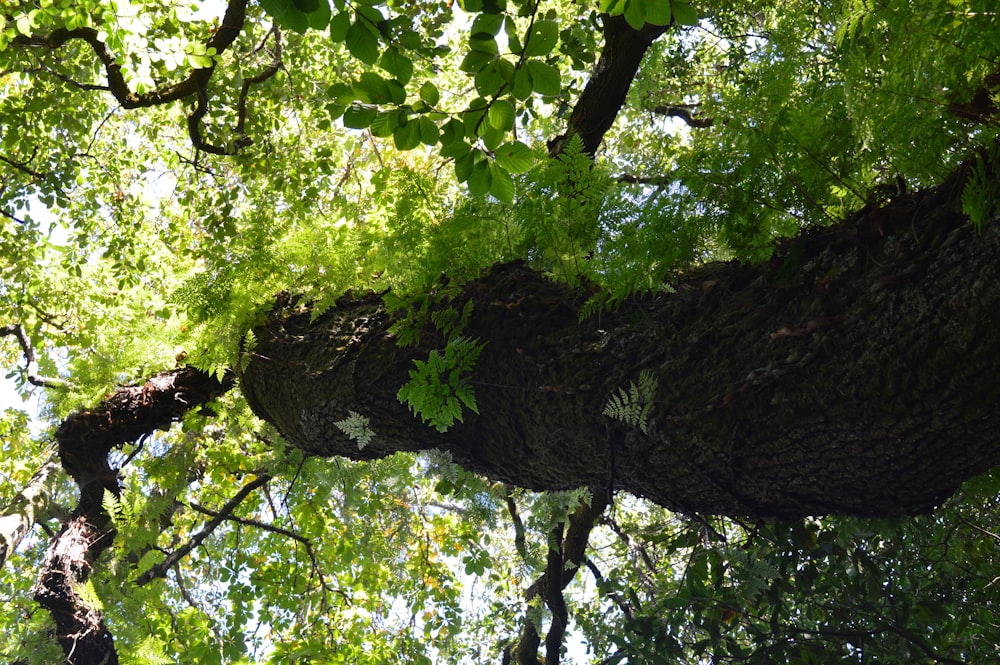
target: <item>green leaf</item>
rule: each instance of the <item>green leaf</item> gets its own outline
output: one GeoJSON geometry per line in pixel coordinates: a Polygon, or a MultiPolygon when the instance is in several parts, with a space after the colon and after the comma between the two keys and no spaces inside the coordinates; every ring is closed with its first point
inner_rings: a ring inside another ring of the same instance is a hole
{"type": "Polygon", "coordinates": [[[315,30],[321,30],[327,27],[331,21],[332,13],[328,0],[319,0],[319,5],[317,9],[306,14],[309,27],[315,30]]]}
{"type": "Polygon", "coordinates": [[[530,97],[533,91],[531,77],[526,68],[522,67],[517,69],[514,74],[511,91],[513,96],[518,100],[523,101],[530,97]]]}
{"type": "Polygon", "coordinates": [[[346,11],[342,11],[332,18],[330,25],[330,34],[332,41],[336,43],[343,42],[346,38],[349,29],[351,25],[350,13],[346,11]]]}
{"type": "Polygon", "coordinates": [[[374,65],[379,58],[379,47],[378,38],[366,22],[356,20],[350,27],[346,35],[346,42],[349,52],[359,60],[368,65],[374,65]]]}
{"type": "Polygon", "coordinates": [[[525,46],[523,53],[525,57],[535,57],[548,55],[552,51],[558,40],[558,25],[555,21],[549,20],[539,20],[532,25],[526,37],[525,46]]]}
{"type": "Polygon", "coordinates": [[[474,73],[478,72],[492,62],[497,59],[496,55],[484,51],[470,50],[465,56],[460,64],[460,68],[463,72],[470,73],[474,73]]]}
{"type": "Polygon", "coordinates": [[[433,146],[437,144],[439,136],[439,131],[437,125],[428,118],[421,116],[417,122],[419,129],[420,141],[426,145],[433,146]]]}
{"type": "Polygon", "coordinates": [[[388,87],[388,82],[381,76],[373,72],[363,72],[356,85],[356,89],[360,92],[363,100],[370,103],[377,104],[385,104],[392,100],[392,96],[388,87]]]}
{"type": "Polygon", "coordinates": [[[393,130],[393,136],[395,147],[399,150],[403,151],[413,149],[421,143],[420,123],[416,121],[409,121],[404,124],[401,124],[393,130]]]}
{"type": "Polygon", "coordinates": [[[397,110],[382,111],[377,114],[371,123],[370,130],[375,137],[387,137],[394,134],[397,127],[400,126],[400,112],[397,110]]]}
{"type": "Polygon", "coordinates": [[[31,22],[27,14],[20,14],[15,21],[15,25],[18,32],[23,35],[30,35],[32,31],[31,22]]]}
{"type": "Polygon", "coordinates": [[[487,115],[489,122],[493,127],[502,132],[510,131],[514,127],[515,113],[515,108],[508,100],[497,100],[490,108],[487,115]]]}
{"type": "Polygon", "coordinates": [[[498,34],[505,18],[502,14],[492,14],[482,13],[475,18],[470,29],[470,35],[485,35],[494,36],[498,34]]]}
{"type": "Polygon", "coordinates": [[[292,6],[299,11],[307,14],[318,10],[320,6],[320,0],[292,0],[292,6]]]}
{"type": "Polygon", "coordinates": [[[697,26],[699,19],[697,11],[689,3],[682,0],[671,0],[673,18],[679,25],[690,26],[697,26]]]}
{"type": "Polygon", "coordinates": [[[345,127],[353,129],[364,129],[369,127],[376,116],[378,112],[377,107],[372,105],[355,103],[348,107],[343,114],[343,122],[345,127]]]}
{"type": "Polygon", "coordinates": [[[456,158],[454,163],[454,167],[456,178],[459,182],[466,182],[473,170],[476,164],[476,158],[479,153],[478,149],[471,149],[461,156],[456,158]]]}
{"type": "Polygon", "coordinates": [[[517,174],[526,172],[534,165],[535,161],[534,153],[524,144],[519,141],[513,141],[500,146],[494,153],[495,161],[510,173],[517,174]]]}
{"type": "Polygon", "coordinates": [[[390,74],[404,87],[411,80],[413,72],[413,65],[411,60],[400,52],[395,46],[390,46],[382,55],[379,62],[379,66],[390,74]]]}
{"type": "Polygon", "coordinates": [[[647,22],[653,25],[664,26],[670,25],[672,16],[670,0],[650,0],[646,6],[645,13],[647,22]]]}
{"type": "Polygon", "coordinates": [[[507,133],[497,129],[488,123],[483,123],[480,127],[479,132],[479,136],[482,141],[485,148],[491,152],[501,145],[507,133]]]}
{"type": "Polygon", "coordinates": [[[625,6],[624,15],[626,21],[634,30],[641,30],[646,21],[646,0],[628,0],[625,6]]]}
{"type": "Polygon", "coordinates": [[[431,81],[426,81],[421,86],[419,93],[419,97],[429,106],[434,107],[440,102],[440,94],[438,89],[431,81]]]}
{"type": "Polygon", "coordinates": [[[462,121],[456,118],[453,118],[443,125],[441,135],[441,141],[442,145],[446,146],[456,142],[463,142],[466,137],[466,129],[462,121]]]}
{"type": "Polygon", "coordinates": [[[553,66],[539,60],[528,60],[525,66],[532,82],[532,89],[536,92],[544,96],[558,96],[561,92],[561,80],[559,70],[553,66]]]}
{"type": "Polygon", "coordinates": [[[513,204],[515,190],[513,180],[510,173],[499,164],[495,162],[489,162],[489,168],[491,180],[490,190],[490,194],[503,203],[509,204],[513,204]]]}
{"type": "Polygon", "coordinates": [[[492,183],[492,179],[490,165],[487,160],[482,160],[475,164],[471,172],[468,177],[467,184],[470,192],[474,195],[481,196],[490,193],[492,183]]]}

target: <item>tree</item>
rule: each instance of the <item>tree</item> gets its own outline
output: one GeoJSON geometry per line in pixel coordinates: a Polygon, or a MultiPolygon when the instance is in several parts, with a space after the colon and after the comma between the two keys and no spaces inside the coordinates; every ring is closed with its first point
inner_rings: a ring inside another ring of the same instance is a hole
{"type": "Polygon", "coordinates": [[[5,413],[2,527],[4,662],[557,662],[585,657],[566,650],[568,630],[585,639],[592,662],[961,662],[988,659],[995,649],[996,466],[997,243],[998,16],[985,2],[693,3],[679,0],[584,3],[488,0],[430,3],[230,0],[218,13],[167,2],[38,2],[4,4],[0,49],[0,118],[0,196],[5,362],[23,394],[39,394],[47,430],[32,429],[23,410],[5,413]]]}

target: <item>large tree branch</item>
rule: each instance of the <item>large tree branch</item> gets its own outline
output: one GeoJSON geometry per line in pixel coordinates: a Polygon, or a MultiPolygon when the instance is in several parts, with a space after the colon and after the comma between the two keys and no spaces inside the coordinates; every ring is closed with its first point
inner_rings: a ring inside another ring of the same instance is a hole
{"type": "Polygon", "coordinates": [[[646,52],[653,42],[670,27],[646,24],[640,31],[628,25],[624,17],[603,15],[604,46],[597,64],[571,114],[566,133],[549,142],[550,155],[560,153],[568,139],[575,135],[581,138],[585,151],[591,155],[595,154],[605,134],[609,130],[626,99],[628,91],[646,52]]]}
{"type": "Polygon", "coordinates": [[[123,387],[111,394],[97,407],[77,412],[64,420],[55,433],[61,463],[80,488],[80,500],[72,517],[50,543],[34,591],[35,598],[54,618],[58,640],[70,665],[113,665],[119,662],[113,639],[104,622],[103,612],[84,593],[94,563],[102,552],[113,544],[114,528],[102,502],[105,493],[120,494],[117,469],[110,467],[108,454],[112,449],[168,426],[190,409],[215,399],[232,385],[231,379],[220,381],[208,374],[192,368],[183,368],[155,376],[140,386],[123,387]]]}
{"type": "Polygon", "coordinates": [[[894,515],[931,510],[968,478],[1000,463],[1000,414],[994,406],[1000,398],[1000,290],[1000,226],[990,225],[977,234],[961,213],[961,171],[941,187],[865,211],[837,227],[813,231],[780,245],[771,261],[756,266],[733,263],[706,266],[675,283],[676,294],[641,297],[581,322],[578,313],[588,294],[577,293],[517,264],[499,265],[438,307],[474,307],[464,334],[485,344],[472,376],[479,411],[442,434],[421,423],[396,397],[416,359],[425,359],[434,344],[431,330],[416,347],[399,348],[390,330],[399,315],[389,315],[376,294],[347,301],[313,321],[310,312],[283,311],[255,332],[259,343],[243,375],[243,391],[256,413],[274,424],[291,444],[311,454],[370,459],[400,451],[439,448],[466,468],[504,482],[536,490],[588,487],[620,488],[681,511],[767,517],[825,514],[894,515]],[[645,428],[603,415],[610,398],[637,381],[644,370],[657,380],[645,428]],[[362,449],[334,424],[353,412],[369,417],[375,437],[362,449]]]}

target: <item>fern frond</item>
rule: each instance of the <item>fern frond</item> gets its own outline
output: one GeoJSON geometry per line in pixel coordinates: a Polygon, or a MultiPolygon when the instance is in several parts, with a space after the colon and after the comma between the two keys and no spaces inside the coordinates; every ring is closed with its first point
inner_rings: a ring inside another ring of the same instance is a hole
{"type": "Polygon", "coordinates": [[[370,427],[370,422],[369,418],[354,411],[350,410],[347,418],[334,422],[334,425],[349,438],[357,442],[359,451],[369,444],[375,437],[375,433],[370,427]]]}
{"type": "Polygon", "coordinates": [[[602,412],[606,416],[623,422],[638,429],[648,435],[649,419],[655,394],[658,387],[658,381],[650,370],[643,370],[640,374],[638,384],[630,382],[628,389],[619,388],[617,393],[610,396],[602,412]]]}

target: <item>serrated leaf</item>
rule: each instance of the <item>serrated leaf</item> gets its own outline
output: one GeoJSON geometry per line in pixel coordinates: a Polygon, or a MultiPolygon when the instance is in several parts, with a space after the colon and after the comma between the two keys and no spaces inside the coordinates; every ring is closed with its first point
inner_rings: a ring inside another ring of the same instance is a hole
{"type": "Polygon", "coordinates": [[[494,153],[495,161],[510,173],[515,174],[524,173],[534,165],[535,159],[533,152],[524,144],[519,141],[513,141],[500,146],[494,153]]]}
{"type": "Polygon", "coordinates": [[[558,25],[555,21],[549,20],[541,20],[535,22],[531,27],[526,37],[524,51],[524,57],[534,57],[547,55],[552,51],[558,40],[558,25]]]}
{"type": "Polygon", "coordinates": [[[420,99],[424,101],[427,105],[432,107],[437,105],[440,100],[440,94],[438,89],[431,81],[426,81],[421,86],[419,93],[420,99]]]}
{"type": "Polygon", "coordinates": [[[365,104],[353,104],[345,110],[343,117],[343,122],[345,127],[353,129],[364,129],[369,127],[376,116],[378,112],[377,107],[365,104]]]}
{"type": "Polygon", "coordinates": [[[490,124],[495,128],[503,132],[509,131],[514,127],[515,113],[515,108],[508,100],[498,100],[493,103],[488,112],[487,117],[490,124]]]}
{"type": "Polygon", "coordinates": [[[489,167],[491,179],[490,194],[503,203],[512,204],[514,200],[515,187],[510,173],[496,162],[490,162],[489,167]]]}
{"type": "Polygon", "coordinates": [[[368,27],[367,23],[355,21],[348,30],[346,36],[346,44],[350,53],[359,60],[368,65],[374,65],[378,59],[379,55],[379,46],[377,37],[373,31],[368,27]]]}
{"type": "Polygon", "coordinates": [[[525,66],[531,79],[533,91],[545,96],[555,96],[561,93],[561,79],[559,71],[554,67],[546,63],[539,60],[530,60],[526,62],[525,66]]]}
{"type": "Polygon", "coordinates": [[[673,19],[680,25],[689,26],[694,26],[698,24],[699,17],[697,11],[692,7],[690,3],[681,1],[671,1],[673,19]]]}

